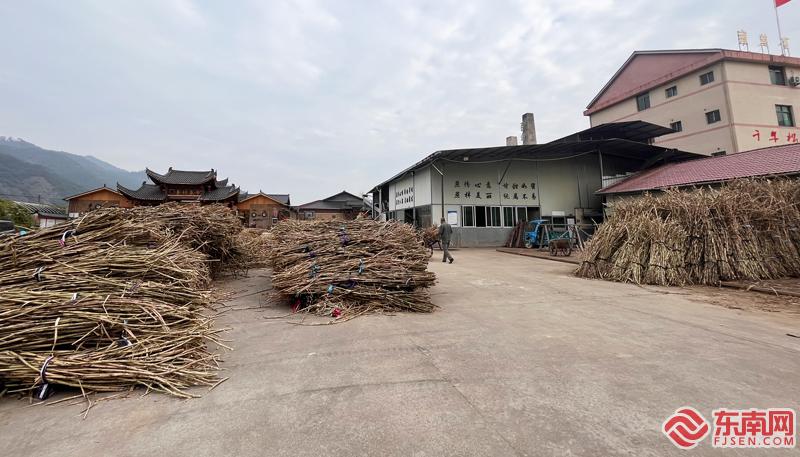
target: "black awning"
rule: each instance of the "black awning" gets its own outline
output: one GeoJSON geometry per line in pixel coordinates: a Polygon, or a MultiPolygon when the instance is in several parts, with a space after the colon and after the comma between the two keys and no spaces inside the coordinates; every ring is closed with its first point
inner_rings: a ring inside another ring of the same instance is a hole
{"type": "Polygon", "coordinates": [[[676,131],[670,128],[639,120],[633,121],[619,122],[602,124],[570,135],[566,137],[553,141],[553,143],[559,143],[592,140],[620,139],[643,142],[668,134],[676,133],[676,131]]]}

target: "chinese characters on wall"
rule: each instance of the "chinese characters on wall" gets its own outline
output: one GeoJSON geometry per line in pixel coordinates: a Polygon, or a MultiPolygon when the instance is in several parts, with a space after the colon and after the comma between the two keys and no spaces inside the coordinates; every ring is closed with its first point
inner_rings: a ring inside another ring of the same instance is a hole
{"type": "MultiPolygon", "coordinates": [[[[786,133],[773,130],[768,132],[764,130],[763,136],[765,141],[770,142],[774,144],[783,143],[798,143],[798,137],[796,132],[790,132],[786,133]]],[[[759,129],[755,129],[752,136],[757,142],[762,142],[762,131],[759,129]]]]}
{"type": "Polygon", "coordinates": [[[473,199],[477,200],[486,199],[493,199],[496,195],[500,195],[505,200],[525,202],[536,201],[536,182],[519,182],[503,183],[494,187],[490,181],[481,181],[455,180],[453,187],[453,198],[456,200],[462,200],[473,199]]]}
{"type": "Polygon", "coordinates": [[[413,204],[414,200],[414,187],[409,187],[395,191],[395,206],[398,206],[406,204],[413,204]]]}

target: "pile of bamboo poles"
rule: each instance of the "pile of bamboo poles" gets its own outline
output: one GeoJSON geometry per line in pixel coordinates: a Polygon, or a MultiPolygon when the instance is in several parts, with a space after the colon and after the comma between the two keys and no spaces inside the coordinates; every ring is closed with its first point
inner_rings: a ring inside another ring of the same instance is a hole
{"type": "Polygon", "coordinates": [[[730,280],[760,280],[800,276],[800,180],[736,180],[719,188],[705,188],[686,191],[670,190],[658,195],[646,195],[621,201],[611,207],[612,215],[598,230],[583,252],[582,263],[576,272],[577,276],[643,284],[672,285],[700,284],[713,285],[730,280]]]}
{"type": "Polygon", "coordinates": [[[218,356],[210,350],[213,345],[224,346],[214,330],[213,295],[209,288],[212,276],[228,269],[237,269],[250,260],[245,255],[239,235],[241,224],[230,210],[221,206],[186,206],[170,204],[156,207],[97,210],[65,224],[9,239],[0,246],[0,392],[32,392],[47,384],[65,385],[91,391],[127,390],[137,385],[183,397],[193,396],[184,389],[199,385],[213,386],[218,381],[218,356]]]}
{"type": "Polygon", "coordinates": [[[439,227],[435,225],[430,226],[432,227],[428,227],[421,230],[421,234],[423,242],[423,245],[427,247],[432,245],[439,241],[439,232],[438,234],[439,227]]]}
{"type": "Polygon", "coordinates": [[[296,308],[321,315],[346,318],[370,312],[394,312],[399,311],[432,312],[435,308],[426,289],[435,283],[435,274],[427,270],[428,256],[418,232],[410,225],[394,221],[384,222],[360,219],[346,222],[314,222],[284,221],[273,228],[270,254],[273,268],[272,282],[275,289],[291,300],[296,308]]]}

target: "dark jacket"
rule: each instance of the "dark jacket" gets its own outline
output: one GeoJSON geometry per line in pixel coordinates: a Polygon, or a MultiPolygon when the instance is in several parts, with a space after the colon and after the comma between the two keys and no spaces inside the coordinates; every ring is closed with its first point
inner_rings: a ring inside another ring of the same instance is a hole
{"type": "Polygon", "coordinates": [[[444,223],[439,226],[438,232],[439,238],[441,242],[449,243],[451,241],[452,231],[452,227],[448,223],[444,223]]]}

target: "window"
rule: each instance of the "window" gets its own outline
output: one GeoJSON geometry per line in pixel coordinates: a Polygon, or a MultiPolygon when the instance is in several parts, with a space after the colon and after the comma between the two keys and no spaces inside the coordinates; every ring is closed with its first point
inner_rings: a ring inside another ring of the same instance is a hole
{"type": "Polygon", "coordinates": [[[462,209],[462,225],[465,227],[472,227],[475,225],[474,218],[474,208],[471,206],[463,206],[462,209]]]}
{"type": "Polygon", "coordinates": [[[716,151],[718,152],[714,152],[710,155],[715,157],[718,156],[722,156],[726,155],[726,151],[716,151]]]}
{"type": "Polygon", "coordinates": [[[486,207],[484,206],[475,206],[475,227],[487,227],[486,207]]]}
{"type": "Polygon", "coordinates": [[[642,111],[647,109],[650,108],[650,100],[649,93],[645,93],[637,96],[636,99],[638,111],[642,111]]]}
{"type": "Polygon", "coordinates": [[[700,81],[701,85],[706,85],[711,83],[715,80],[713,71],[700,75],[700,81]]]}
{"type": "Polygon", "coordinates": [[[775,85],[786,85],[786,81],[785,72],[784,68],[779,66],[769,66],[769,70],[770,78],[771,83],[775,85]]]}
{"type": "Polygon", "coordinates": [[[672,128],[676,132],[680,132],[683,130],[682,127],[682,121],[678,121],[670,123],[670,128],[672,128]]]}
{"type": "Polygon", "coordinates": [[[512,227],[515,225],[514,216],[514,207],[503,207],[503,227],[512,227]]]}
{"type": "Polygon", "coordinates": [[[487,226],[498,227],[502,226],[500,217],[501,215],[501,211],[500,207],[487,207],[487,226]]]}
{"type": "Polygon", "coordinates": [[[305,212],[304,217],[306,220],[310,220],[314,219],[314,212],[305,212]]]}
{"type": "Polygon", "coordinates": [[[708,125],[709,124],[711,124],[722,121],[721,120],[720,110],[715,110],[706,113],[706,117],[708,125]]]}
{"type": "Polygon", "coordinates": [[[517,222],[526,222],[528,221],[526,208],[524,207],[517,207],[516,210],[517,222]]]}
{"type": "Polygon", "coordinates": [[[776,112],[778,120],[778,125],[786,127],[793,127],[795,126],[793,114],[791,106],[787,105],[776,105],[776,112]]]}
{"type": "Polygon", "coordinates": [[[671,86],[665,90],[666,98],[669,98],[677,96],[678,94],[677,86],[671,86]]]}

